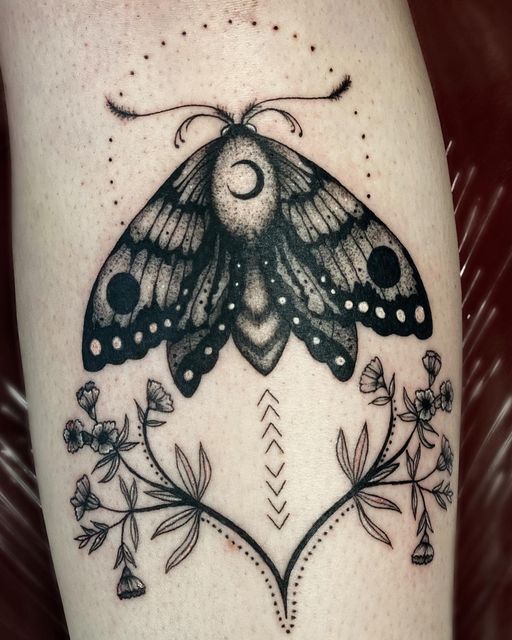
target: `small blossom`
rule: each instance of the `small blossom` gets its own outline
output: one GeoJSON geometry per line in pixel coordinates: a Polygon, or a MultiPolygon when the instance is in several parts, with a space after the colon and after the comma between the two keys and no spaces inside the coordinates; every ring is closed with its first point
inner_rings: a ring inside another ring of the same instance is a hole
{"type": "Polygon", "coordinates": [[[442,383],[440,387],[440,405],[442,410],[449,412],[451,411],[454,397],[453,387],[451,381],[447,380],[442,383]]]}
{"type": "Polygon", "coordinates": [[[86,511],[97,509],[100,505],[99,499],[91,491],[89,478],[85,475],[77,481],[75,494],[70,500],[75,510],[76,519],[80,520],[86,511]]]}
{"type": "Polygon", "coordinates": [[[424,390],[420,390],[416,391],[416,397],[414,402],[416,410],[420,419],[420,420],[428,422],[434,415],[436,411],[435,404],[435,397],[431,389],[424,390]]]}
{"type": "Polygon", "coordinates": [[[63,434],[63,438],[67,445],[68,452],[74,453],[81,449],[84,445],[83,428],[83,423],[78,419],[67,421],[63,434]]]}
{"type": "Polygon", "coordinates": [[[433,560],[434,554],[434,548],[430,543],[428,534],[426,532],[422,538],[420,542],[414,550],[411,556],[411,559],[414,564],[423,565],[429,564],[433,560]]]}
{"type": "Polygon", "coordinates": [[[93,429],[92,434],[91,448],[103,455],[109,453],[113,450],[118,438],[119,434],[114,421],[106,421],[101,423],[96,424],[93,429]]]}
{"type": "Polygon", "coordinates": [[[453,462],[454,458],[449,441],[443,434],[441,445],[441,452],[438,459],[436,468],[441,471],[447,470],[450,475],[452,474],[453,470],[453,462]]]}
{"type": "Polygon", "coordinates": [[[153,380],[148,380],[147,387],[147,401],[149,409],[161,412],[168,413],[173,412],[174,409],[171,395],[165,391],[161,383],[153,380]]]}
{"type": "Polygon", "coordinates": [[[427,350],[427,351],[422,359],[423,364],[428,374],[429,378],[429,387],[431,387],[435,380],[441,368],[441,360],[440,356],[436,352],[431,350],[427,350]]]}
{"type": "Polygon", "coordinates": [[[371,393],[381,388],[387,389],[384,381],[383,368],[382,364],[379,358],[375,356],[365,368],[362,373],[359,384],[360,391],[363,393],[371,393]]]}
{"type": "Polygon", "coordinates": [[[96,420],[96,405],[100,392],[93,382],[89,381],[76,392],[77,401],[81,408],[85,410],[91,419],[96,420]]]}
{"type": "Polygon", "coordinates": [[[146,588],[142,580],[135,576],[127,566],[125,566],[122,573],[121,577],[117,586],[117,594],[120,599],[125,599],[138,597],[144,595],[146,588]]]}

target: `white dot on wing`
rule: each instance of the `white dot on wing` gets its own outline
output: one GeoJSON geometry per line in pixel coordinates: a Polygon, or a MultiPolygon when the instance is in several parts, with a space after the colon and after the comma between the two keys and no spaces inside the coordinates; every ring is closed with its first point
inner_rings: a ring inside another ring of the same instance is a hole
{"type": "Polygon", "coordinates": [[[425,312],[423,307],[421,306],[417,306],[415,310],[415,318],[418,323],[420,323],[424,322],[425,318],[425,312]]]}
{"type": "Polygon", "coordinates": [[[98,356],[101,352],[102,349],[100,341],[96,339],[93,339],[90,344],[90,349],[91,353],[95,356],[98,356]]]}
{"type": "Polygon", "coordinates": [[[186,370],[184,373],[183,377],[186,382],[188,382],[192,380],[194,376],[194,375],[193,371],[189,370],[186,370]]]}
{"type": "Polygon", "coordinates": [[[114,349],[119,350],[122,346],[122,342],[120,337],[116,336],[112,339],[112,346],[114,349]]]}
{"type": "Polygon", "coordinates": [[[365,301],[363,301],[358,304],[358,309],[361,313],[365,313],[368,311],[369,307],[368,303],[365,301]]]}
{"type": "Polygon", "coordinates": [[[399,322],[404,323],[406,318],[405,313],[402,309],[398,309],[396,312],[396,316],[399,322]]]}
{"type": "Polygon", "coordinates": [[[375,309],[375,313],[378,318],[383,319],[384,319],[386,314],[385,313],[384,309],[381,307],[376,307],[375,309]]]}

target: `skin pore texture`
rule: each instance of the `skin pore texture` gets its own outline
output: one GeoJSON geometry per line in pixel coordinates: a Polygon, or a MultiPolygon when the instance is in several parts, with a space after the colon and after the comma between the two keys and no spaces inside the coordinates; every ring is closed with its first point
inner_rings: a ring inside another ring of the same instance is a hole
{"type": "Polygon", "coordinates": [[[459,283],[453,216],[442,140],[428,80],[407,8],[401,2],[71,2],[13,3],[0,1],[0,53],[9,114],[14,182],[14,242],[18,319],[36,466],[47,529],[71,638],[223,639],[450,638],[460,395],[459,283]]]}

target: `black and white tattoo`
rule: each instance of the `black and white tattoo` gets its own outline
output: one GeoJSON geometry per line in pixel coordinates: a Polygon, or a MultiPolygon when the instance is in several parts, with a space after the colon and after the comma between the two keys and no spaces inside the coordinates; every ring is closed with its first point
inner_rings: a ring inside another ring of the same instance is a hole
{"type": "Polygon", "coordinates": [[[189,114],[176,131],[175,144],[179,147],[191,122],[202,116],[222,121],[222,134],[192,154],[154,194],[124,232],[100,270],[89,299],[84,321],[82,354],[85,368],[90,371],[144,357],[148,350],[166,341],[168,363],[177,388],[186,396],[194,395],[202,376],[213,368],[230,335],[246,360],[265,376],[274,369],[292,332],[304,342],[314,359],[327,365],[339,381],[351,378],[357,359],[357,321],[383,335],[412,335],[424,340],[432,335],[432,319],[428,299],[418,272],[407,250],[385,224],[334,177],[284,144],[258,133],[254,124],[260,115],[268,112],[281,116],[300,137],[303,130],[295,117],[280,106],[285,100],[338,100],[351,84],[348,76],[326,96],[272,98],[251,104],[238,119],[221,108],[199,104],[184,105],[142,114],[107,101],[108,108],[121,119],[128,120],[188,108],[189,114]]]}
{"type": "Polygon", "coordinates": [[[299,591],[306,567],[319,544],[326,544],[329,531],[355,511],[363,528],[375,540],[391,546],[391,539],[376,521],[380,509],[401,513],[400,506],[385,494],[390,487],[406,489],[411,516],[416,525],[416,541],[411,543],[411,561],[416,565],[427,565],[434,559],[432,509],[436,505],[446,511],[454,496],[448,479],[453,470],[454,457],[447,436],[439,434],[433,424],[440,412],[451,412],[454,395],[450,379],[436,386],[442,359],[435,351],[427,351],[422,360],[426,376],[426,385],[411,393],[404,387],[398,397],[403,398],[403,408],[398,407],[395,376],[386,377],[380,358],[374,357],[364,369],[359,382],[360,392],[372,397],[370,403],[388,411],[387,428],[378,453],[373,460],[368,459],[370,436],[376,429],[364,424],[353,450],[342,428],[338,433],[335,458],[348,482],[348,489],[326,510],[317,517],[296,545],[283,572],[279,570],[269,551],[231,517],[211,507],[205,499],[207,488],[211,490],[212,468],[204,447],[199,443],[197,464],[193,464],[182,449],[175,442],[175,469],[162,467],[151,446],[150,433],[165,426],[164,417],[174,411],[173,399],[158,381],[148,380],[145,407],[135,402],[139,437],[131,436],[129,415],[125,415],[122,430],[114,420],[100,418],[98,412],[99,389],[90,381],[77,392],[78,403],[88,416],[89,426],[76,417],[66,423],[64,439],[71,454],[89,447],[98,456],[92,473],[102,473],[99,483],[108,483],[118,476],[120,500],[113,504],[103,499],[87,475],[81,475],[71,501],[77,521],[88,520],[76,538],[80,548],[87,548],[90,553],[96,552],[107,539],[117,538],[114,568],[118,573],[117,595],[122,599],[142,596],[147,590],[143,580],[135,574],[144,571],[136,565],[136,552],[145,535],[141,522],[146,514],[162,513],[162,520],[152,532],[151,538],[169,534],[174,545],[165,565],[166,572],[173,570],[188,557],[193,550],[204,526],[210,526],[251,562],[268,587],[281,628],[290,634],[297,620],[299,591]],[[395,429],[397,419],[405,424],[399,429],[395,429]]]}

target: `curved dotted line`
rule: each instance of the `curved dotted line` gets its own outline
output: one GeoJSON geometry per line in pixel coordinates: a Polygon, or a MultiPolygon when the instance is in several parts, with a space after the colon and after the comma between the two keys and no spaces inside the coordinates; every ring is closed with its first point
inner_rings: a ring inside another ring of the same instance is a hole
{"type": "Polygon", "coordinates": [[[386,459],[390,448],[393,442],[393,438],[395,431],[396,427],[397,415],[398,407],[397,409],[397,404],[394,397],[392,401],[393,411],[393,417],[392,426],[389,438],[386,444],[385,449],[381,457],[379,462],[384,462],[386,459]]]}
{"type": "MultiPolygon", "coordinates": [[[[333,530],[335,525],[339,523],[341,518],[344,518],[346,514],[347,514],[355,508],[355,504],[353,502],[352,504],[340,511],[337,517],[319,534],[314,543],[307,552],[307,553],[302,556],[304,563],[309,562],[309,560],[313,555],[319,544],[321,544],[325,539],[329,532],[333,530]]],[[[296,580],[293,584],[294,590],[292,593],[293,600],[291,602],[292,607],[290,618],[291,620],[295,620],[297,615],[297,611],[296,607],[297,603],[296,597],[301,583],[298,581],[302,580],[305,569],[305,564],[302,564],[299,568],[299,574],[296,580]]],[[[294,628],[294,623],[290,623],[290,628],[294,628]]]]}
{"type": "MultiPolygon", "coordinates": [[[[333,530],[335,525],[339,523],[342,518],[356,507],[353,502],[352,504],[340,511],[338,515],[334,520],[317,538],[315,542],[303,557],[302,555],[303,563],[298,569],[299,573],[293,586],[290,614],[289,623],[287,616],[280,610],[277,598],[276,591],[265,569],[259,569],[260,575],[265,576],[265,582],[270,592],[275,613],[282,629],[285,630],[286,634],[290,634],[294,628],[297,617],[297,600],[298,592],[306,565],[305,565],[313,555],[318,545],[322,543],[329,532],[333,530]]],[[[262,563],[241,544],[240,544],[229,534],[225,532],[223,528],[206,516],[201,516],[201,521],[209,525],[227,540],[239,551],[243,551],[244,555],[250,559],[256,567],[260,567],[262,563]]]]}
{"type": "Polygon", "coordinates": [[[142,432],[142,428],[141,425],[138,425],[139,440],[143,450],[146,459],[149,463],[150,467],[154,470],[155,475],[166,485],[170,486],[169,482],[158,470],[155,466],[150,457],[145,444],[142,432]]]}

